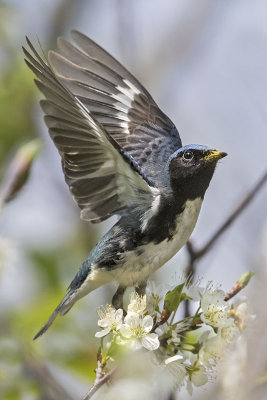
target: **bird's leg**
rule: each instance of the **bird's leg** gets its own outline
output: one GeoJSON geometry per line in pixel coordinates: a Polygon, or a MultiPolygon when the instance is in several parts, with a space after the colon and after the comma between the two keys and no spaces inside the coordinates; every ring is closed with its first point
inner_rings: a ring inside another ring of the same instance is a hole
{"type": "Polygon", "coordinates": [[[123,296],[126,289],[125,287],[119,286],[117,290],[112,299],[112,305],[113,305],[115,309],[119,309],[119,308],[123,309],[123,296]]]}
{"type": "Polygon", "coordinates": [[[146,293],[146,291],[147,281],[144,281],[142,282],[137,286],[135,288],[136,293],[141,297],[143,297],[146,293]]]}

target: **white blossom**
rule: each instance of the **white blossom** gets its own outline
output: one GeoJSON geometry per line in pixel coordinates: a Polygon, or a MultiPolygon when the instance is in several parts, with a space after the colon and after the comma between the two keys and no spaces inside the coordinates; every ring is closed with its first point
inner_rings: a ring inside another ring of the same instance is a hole
{"type": "Polygon", "coordinates": [[[249,313],[248,312],[248,304],[244,302],[243,302],[236,307],[235,311],[235,315],[244,323],[247,318],[249,313]]]}
{"type": "Polygon", "coordinates": [[[200,302],[202,310],[203,311],[200,317],[203,322],[214,327],[222,327],[229,326],[233,324],[233,319],[229,317],[228,313],[229,309],[229,305],[224,299],[226,294],[221,290],[217,290],[211,291],[208,288],[204,293],[202,297],[200,302]]]}
{"type": "MultiPolygon", "coordinates": [[[[150,351],[155,350],[159,347],[159,341],[157,333],[150,333],[153,326],[153,319],[149,314],[144,317],[140,316],[137,312],[128,312],[128,313],[124,320],[124,324],[122,324],[120,328],[120,332],[123,338],[129,340],[132,348],[136,350],[143,347],[150,351]]],[[[122,344],[123,342],[118,341],[122,344]]]]}
{"type": "Polygon", "coordinates": [[[184,360],[183,356],[179,355],[181,354],[177,354],[173,356],[166,359],[165,360],[164,362],[166,366],[167,372],[171,375],[174,387],[177,388],[183,384],[186,376],[186,368],[183,362],[184,360]]]}
{"type": "Polygon", "coordinates": [[[96,333],[95,336],[98,337],[103,337],[110,333],[112,331],[118,331],[120,328],[122,324],[123,310],[121,309],[115,310],[111,305],[107,305],[106,309],[100,309],[98,312],[101,319],[97,321],[99,326],[104,329],[96,333]]]}
{"type": "Polygon", "coordinates": [[[125,318],[122,310],[116,310],[109,306],[99,314],[101,318],[97,323],[104,330],[97,332],[96,337],[102,337],[110,333],[113,335],[111,341],[114,346],[121,345],[128,346],[129,351],[143,348],[153,352],[151,357],[156,360],[157,368],[161,369],[162,373],[173,388],[177,389],[185,385],[189,393],[192,394],[193,388],[205,385],[216,371],[215,367],[224,355],[227,347],[231,344],[236,342],[245,323],[249,316],[247,303],[243,300],[237,303],[225,302],[225,292],[209,285],[205,288],[200,287],[199,282],[193,286],[188,282],[182,281],[183,292],[186,296],[181,297],[181,302],[186,297],[193,301],[199,301],[199,307],[194,314],[178,322],[174,322],[174,317],[170,318],[157,329],[157,333],[151,332],[156,318],[159,322],[159,314],[163,308],[160,295],[158,295],[155,288],[148,290],[147,295],[141,296],[136,293],[132,293],[125,318]]]}
{"type": "Polygon", "coordinates": [[[210,366],[214,367],[217,363],[222,357],[224,355],[226,343],[219,331],[219,333],[212,337],[207,339],[203,344],[199,352],[199,359],[200,363],[206,366],[210,366]]]}
{"type": "Polygon", "coordinates": [[[231,343],[232,342],[237,338],[240,333],[240,331],[238,327],[233,325],[227,327],[221,328],[221,331],[220,331],[222,339],[224,339],[227,343],[231,343]]]}
{"type": "Polygon", "coordinates": [[[208,375],[205,367],[199,363],[195,364],[197,365],[194,365],[193,369],[190,375],[190,379],[194,386],[201,386],[205,385],[208,381],[208,375]]]}
{"type": "Polygon", "coordinates": [[[177,354],[173,356],[166,359],[165,358],[165,363],[166,365],[172,362],[179,360],[183,360],[183,356],[182,356],[178,354],[177,354]]]}
{"type": "Polygon", "coordinates": [[[139,296],[137,293],[133,292],[130,296],[130,302],[128,306],[128,312],[132,312],[140,314],[140,315],[144,313],[146,309],[146,295],[142,296],[139,296]]]}
{"type": "Polygon", "coordinates": [[[193,391],[193,385],[197,387],[205,385],[208,381],[208,372],[206,368],[202,365],[200,363],[196,363],[192,368],[189,375],[187,382],[187,386],[186,387],[188,392],[192,397],[193,391]]]}
{"type": "Polygon", "coordinates": [[[203,324],[202,326],[195,331],[198,335],[197,339],[197,343],[202,344],[203,344],[209,339],[216,336],[216,335],[212,327],[208,325],[203,324]]]}
{"type": "Polygon", "coordinates": [[[201,279],[198,278],[195,282],[192,282],[192,279],[184,275],[180,276],[175,276],[174,281],[175,279],[175,283],[174,285],[170,285],[170,290],[172,289],[178,285],[184,284],[183,291],[183,293],[187,295],[191,300],[195,302],[200,301],[200,299],[205,290],[205,288],[201,287],[201,279]]]}
{"type": "Polygon", "coordinates": [[[183,289],[183,293],[184,293],[189,297],[191,298],[191,301],[197,302],[195,301],[200,301],[201,297],[203,294],[205,290],[203,287],[200,287],[200,283],[199,279],[196,283],[186,282],[186,283],[183,289]]]}
{"type": "Polygon", "coordinates": [[[234,302],[230,311],[230,313],[233,317],[235,321],[236,327],[237,325],[241,332],[249,323],[255,320],[256,316],[255,314],[250,314],[249,311],[249,307],[247,301],[246,303],[246,299],[245,295],[234,300],[234,302]]]}

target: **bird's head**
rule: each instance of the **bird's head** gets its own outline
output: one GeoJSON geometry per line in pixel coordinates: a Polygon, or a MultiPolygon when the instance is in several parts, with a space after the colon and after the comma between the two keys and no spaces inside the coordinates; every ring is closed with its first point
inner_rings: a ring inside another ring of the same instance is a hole
{"type": "Polygon", "coordinates": [[[209,185],[211,179],[215,170],[216,165],[219,160],[227,155],[227,153],[218,151],[201,145],[188,145],[181,148],[174,153],[172,155],[169,160],[168,165],[170,181],[171,186],[174,191],[182,193],[189,198],[203,197],[209,185]]]}

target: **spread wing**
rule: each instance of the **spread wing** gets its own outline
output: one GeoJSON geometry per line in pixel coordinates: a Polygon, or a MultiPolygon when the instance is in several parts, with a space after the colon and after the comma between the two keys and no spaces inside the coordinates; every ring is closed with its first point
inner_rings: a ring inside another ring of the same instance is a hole
{"type": "Polygon", "coordinates": [[[81,101],[93,117],[118,144],[122,150],[131,155],[136,162],[142,169],[146,176],[156,183],[159,175],[162,171],[162,166],[168,159],[170,155],[182,146],[181,140],[178,131],[170,120],[158,107],[150,95],[134,76],[109,54],[89,38],[74,30],[71,35],[78,47],[74,46],[63,38],[58,38],[58,47],[61,54],[51,51],[49,55],[49,60],[57,72],[59,81],[77,98],[81,101]]]}
{"type": "MultiPolygon", "coordinates": [[[[45,115],[45,121],[51,136],[62,158],[62,163],[65,179],[76,201],[81,209],[81,218],[95,222],[103,220],[114,214],[120,214],[136,204],[145,210],[150,207],[157,192],[152,183],[138,164],[113,137],[108,135],[102,124],[97,121],[94,114],[90,113],[82,102],[82,98],[76,95],[76,91],[72,89],[72,79],[68,85],[65,79],[59,79],[44,56],[40,56],[28,39],[27,40],[31,53],[23,49],[26,56],[26,63],[38,78],[35,82],[46,98],[40,102],[45,115]]],[[[79,87],[79,83],[75,82],[73,87],[79,87]]]]}

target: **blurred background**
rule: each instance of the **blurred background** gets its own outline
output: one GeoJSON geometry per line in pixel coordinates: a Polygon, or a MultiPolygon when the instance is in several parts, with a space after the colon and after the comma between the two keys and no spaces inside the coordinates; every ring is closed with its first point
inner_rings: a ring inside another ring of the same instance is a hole
{"type": "MultiPolygon", "coordinates": [[[[116,286],[112,284],[99,289],[85,298],[64,318],[59,318],[46,335],[34,343],[32,338],[62,298],[68,285],[93,246],[114,220],[94,226],[80,221],[78,208],[72,199],[64,180],[59,156],[48,135],[38,102],[41,97],[33,83],[33,76],[24,63],[21,46],[25,44],[25,34],[35,43],[37,34],[45,50],[56,48],[56,38],[61,34],[70,40],[70,29],[77,29],[88,35],[118,59],[144,84],[160,107],[176,124],[184,144],[197,143],[205,144],[227,152],[228,156],[218,167],[206,196],[192,241],[200,249],[264,172],[266,168],[267,142],[266,128],[267,118],[267,3],[262,0],[235,0],[231,1],[157,0],[86,0],[12,0],[0,2],[0,178],[4,177],[10,161],[18,149],[30,140],[40,138],[42,145],[40,153],[33,163],[28,180],[15,198],[2,208],[0,220],[0,399],[78,399],[85,393],[94,377],[95,360],[98,344],[94,337],[97,321],[97,306],[109,303],[116,286]]],[[[202,283],[213,281],[227,291],[246,270],[261,271],[266,268],[267,206],[267,192],[265,187],[214,247],[197,265],[197,276],[202,277],[202,283]]],[[[183,249],[153,277],[155,281],[167,284],[180,276],[187,263],[188,253],[183,249]]],[[[257,291],[257,277],[247,294],[257,291]]],[[[179,398],[186,398],[186,393],[180,393],[179,398]]]]}

